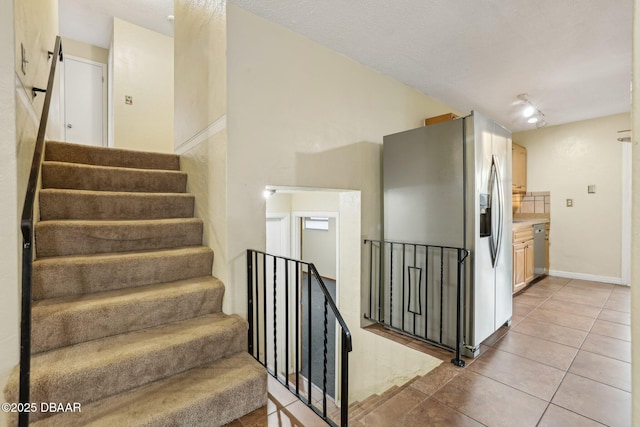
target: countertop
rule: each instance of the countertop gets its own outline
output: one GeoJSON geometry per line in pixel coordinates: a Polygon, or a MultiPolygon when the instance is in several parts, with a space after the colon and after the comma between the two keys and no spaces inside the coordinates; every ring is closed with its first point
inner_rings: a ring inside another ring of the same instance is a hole
{"type": "Polygon", "coordinates": [[[549,218],[517,218],[513,220],[512,230],[515,231],[526,228],[531,227],[535,224],[541,224],[550,222],[549,218]]]}

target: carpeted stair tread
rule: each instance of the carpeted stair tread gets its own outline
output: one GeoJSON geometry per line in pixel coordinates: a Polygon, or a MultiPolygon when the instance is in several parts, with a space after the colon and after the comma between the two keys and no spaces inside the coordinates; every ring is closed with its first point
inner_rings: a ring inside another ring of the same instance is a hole
{"type": "Polygon", "coordinates": [[[156,170],[80,164],[76,163],[45,161],[42,166],[42,188],[57,188],[102,191],[113,191],[179,193],[184,193],[186,189],[187,176],[184,172],[169,170],[156,170]]]}
{"type": "Polygon", "coordinates": [[[40,221],[63,219],[143,219],[184,218],[193,217],[194,211],[194,196],[187,193],[143,193],[77,190],[58,189],[41,189],[40,194],[40,221]]]}
{"type": "Polygon", "coordinates": [[[213,261],[213,252],[210,248],[202,246],[167,249],[152,251],[81,255],[36,259],[33,264],[33,299],[36,300],[105,291],[185,279],[210,275],[213,261]]]}
{"type": "MultiPolygon", "coordinates": [[[[31,359],[31,391],[30,400],[36,402],[81,402],[85,404],[135,388],[221,359],[246,350],[248,324],[239,316],[216,313],[196,318],[87,342],[33,355],[31,359]]],[[[10,401],[17,401],[17,370],[13,371],[5,390],[5,397],[10,401]]]]}
{"type": "Polygon", "coordinates": [[[96,253],[136,251],[202,245],[202,220],[195,218],[173,218],[171,219],[132,220],[61,220],[41,221],[36,224],[35,231],[37,257],[45,257],[96,253]]]}
{"type": "Polygon", "coordinates": [[[97,165],[146,169],[180,170],[180,163],[179,156],[174,154],[155,153],[121,149],[91,146],[78,144],[52,141],[48,141],[45,146],[44,161],[56,161],[97,165]]]}
{"type": "Polygon", "coordinates": [[[176,376],[155,382],[103,400],[82,406],[82,412],[61,414],[46,418],[31,425],[39,427],[66,427],[72,425],[100,427],[126,426],[131,427],[154,426],[175,426],[208,427],[221,426],[265,405],[267,401],[267,374],[263,367],[246,353],[240,353],[200,368],[196,368],[176,376]]]}
{"type": "Polygon", "coordinates": [[[32,309],[32,353],[36,353],[105,337],[156,326],[214,313],[221,311],[224,286],[221,281],[211,276],[192,279],[78,296],[50,299],[35,302],[32,309]]]}

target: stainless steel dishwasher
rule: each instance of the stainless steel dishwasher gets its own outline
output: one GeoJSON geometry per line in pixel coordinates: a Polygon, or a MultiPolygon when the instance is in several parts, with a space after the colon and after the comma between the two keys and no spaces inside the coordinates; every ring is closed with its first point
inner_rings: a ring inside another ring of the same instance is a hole
{"type": "Polygon", "coordinates": [[[546,243],[545,239],[546,229],[546,224],[542,223],[542,224],[533,224],[534,232],[534,279],[536,279],[546,275],[547,274],[546,267],[546,243]]]}

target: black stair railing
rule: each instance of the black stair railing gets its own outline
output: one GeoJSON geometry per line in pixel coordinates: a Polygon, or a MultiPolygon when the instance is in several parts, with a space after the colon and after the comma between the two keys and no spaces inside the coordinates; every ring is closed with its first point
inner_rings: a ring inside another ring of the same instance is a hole
{"type": "Polygon", "coordinates": [[[368,305],[363,317],[390,329],[456,353],[451,362],[456,365],[465,366],[461,353],[463,343],[464,311],[465,301],[464,288],[465,262],[471,253],[468,249],[415,243],[374,240],[365,240],[365,261],[368,253],[369,265],[365,279],[369,284],[368,305]]]}
{"type": "Polygon", "coordinates": [[[336,327],[340,330],[339,409],[340,426],[348,426],[348,395],[349,353],[352,349],[351,334],[320,274],[312,263],[249,249],[247,255],[248,309],[248,352],[265,367],[270,374],[330,425],[336,426],[337,410],[328,409],[328,400],[334,391],[327,388],[331,329],[336,327]],[[317,385],[311,380],[318,375],[313,375],[312,368],[319,367],[319,361],[314,359],[321,358],[322,384],[317,385]],[[322,330],[323,337],[320,352],[314,349],[313,333],[322,330]],[[307,346],[303,352],[303,338],[306,334],[307,346]],[[320,289],[321,293],[314,295],[312,291],[320,289]],[[330,321],[330,317],[335,318],[335,322],[330,321]]]}
{"type": "Polygon", "coordinates": [[[33,92],[34,96],[39,92],[45,92],[45,96],[30,172],[21,219],[21,230],[23,238],[22,261],[21,317],[19,392],[19,408],[27,408],[19,412],[18,423],[20,427],[27,427],[29,422],[30,382],[31,334],[32,282],[33,242],[34,206],[36,192],[41,166],[44,143],[55,77],[56,67],[58,60],[63,61],[63,56],[61,38],[57,35],[54,50],[49,52],[49,58],[52,58],[46,91],[35,87],[33,92]]]}

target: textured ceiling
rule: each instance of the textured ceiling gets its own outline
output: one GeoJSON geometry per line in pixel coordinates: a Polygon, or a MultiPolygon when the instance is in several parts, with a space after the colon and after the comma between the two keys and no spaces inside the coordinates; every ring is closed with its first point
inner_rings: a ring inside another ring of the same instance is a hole
{"type": "MultiPolygon", "coordinates": [[[[536,128],[526,123],[515,103],[519,93],[528,93],[532,103],[543,112],[547,123],[553,125],[630,111],[632,0],[348,0],[228,0],[232,3],[273,21],[409,85],[463,112],[478,109],[514,131],[536,128]]],[[[68,37],[88,40],[65,30],[71,25],[62,13],[74,9],[98,16],[115,16],[169,35],[173,30],[165,17],[172,13],[172,0],[60,0],[61,32],[68,37]]],[[[92,32],[99,26],[91,25],[92,32]]]]}

